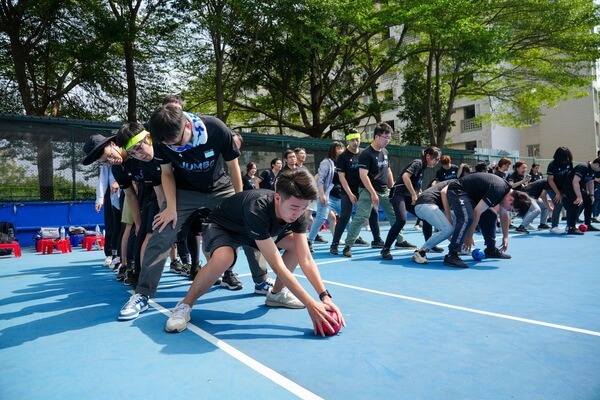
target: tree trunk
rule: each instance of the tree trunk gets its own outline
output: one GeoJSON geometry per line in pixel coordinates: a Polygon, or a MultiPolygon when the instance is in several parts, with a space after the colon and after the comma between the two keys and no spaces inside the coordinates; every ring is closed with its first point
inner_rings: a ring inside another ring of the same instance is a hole
{"type": "Polygon", "coordinates": [[[134,62],[134,44],[131,40],[124,43],[125,66],[126,70],[127,88],[128,103],[127,118],[129,122],[133,122],[137,121],[137,87],[134,62]]]}

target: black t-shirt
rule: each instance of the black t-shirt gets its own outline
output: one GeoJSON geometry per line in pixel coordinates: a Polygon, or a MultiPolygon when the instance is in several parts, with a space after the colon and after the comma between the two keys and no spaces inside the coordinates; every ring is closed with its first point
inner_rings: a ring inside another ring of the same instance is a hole
{"type": "MultiPolygon", "coordinates": [[[[174,151],[162,143],[154,143],[155,157],[161,164],[172,163],[177,189],[210,193],[232,186],[232,182],[226,171],[225,162],[234,160],[239,157],[240,153],[234,142],[229,128],[217,118],[203,115],[201,119],[206,127],[207,143],[197,145],[181,152],[174,151]]],[[[189,120],[191,114],[185,113],[189,120]]]]}
{"type": "Polygon", "coordinates": [[[561,163],[563,164],[558,163],[553,160],[548,166],[547,171],[547,176],[553,176],[556,187],[561,190],[563,186],[568,174],[573,169],[573,165],[571,162],[561,163]]]}
{"type": "Polygon", "coordinates": [[[458,177],[457,175],[459,167],[453,164],[450,164],[450,168],[448,169],[441,167],[437,170],[435,176],[434,180],[438,182],[441,182],[446,181],[452,179],[457,179],[458,177]]]}
{"type": "MultiPolygon", "coordinates": [[[[509,183],[515,183],[520,181],[524,179],[524,175],[520,174],[515,171],[513,173],[509,174],[507,178],[506,178],[509,183]]],[[[518,187],[513,187],[514,190],[523,191],[525,191],[526,185],[520,184],[522,185],[516,186],[518,187]]]]}
{"type": "Polygon", "coordinates": [[[335,171],[332,183],[333,183],[333,187],[330,192],[329,195],[330,197],[339,198],[341,197],[341,194],[343,190],[343,188],[339,179],[339,176],[337,171],[335,171]]]}
{"type": "Polygon", "coordinates": [[[505,173],[507,172],[503,172],[496,170],[494,170],[493,174],[503,179],[506,179],[507,174],[505,173]]]}
{"type": "Polygon", "coordinates": [[[356,155],[347,149],[339,155],[336,164],[336,170],[345,174],[345,178],[352,192],[356,195],[358,195],[358,189],[360,182],[359,169],[358,165],[360,154],[362,153],[362,149],[359,149],[359,151],[356,155]]]}
{"type": "Polygon", "coordinates": [[[259,189],[235,194],[225,200],[214,209],[209,217],[209,221],[217,224],[247,245],[256,246],[255,240],[264,240],[270,237],[275,238],[285,232],[304,233],[308,230],[304,212],[294,223],[287,223],[278,219],[275,213],[275,202],[274,198],[275,192],[269,190],[259,189]]]}
{"type": "Polygon", "coordinates": [[[538,172],[537,174],[531,174],[531,176],[530,183],[539,180],[544,179],[543,174],[538,172]]]}
{"type": "Polygon", "coordinates": [[[161,183],[161,169],[159,164],[153,160],[149,162],[144,162],[133,158],[129,158],[120,165],[112,165],[111,170],[116,181],[118,182],[121,189],[126,189],[131,187],[133,181],[147,185],[147,187],[159,186],[161,183]]]}
{"type": "Polygon", "coordinates": [[[408,165],[404,169],[400,174],[397,179],[395,185],[396,194],[400,194],[405,197],[412,197],[402,178],[402,175],[407,172],[411,174],[410,180],[415,191],[417,195],[422,186],[422,181],[424,169],[423,167],[423,163],[421,159],[415,159],[408,165]]]}
{"type": "Polygon", "coordinates": [[[545,179],[539,179],[533,182],[530,182],[525,189],[525,192],[531,197],[535,199],[540,197],[543,190],[546,190],[550,188],[547,182],[547,179],[543,178],[545,179]]]}
{"type": "Polygon", "coordinates": [[[579,164],[572,169],[569,173],[564,183],[563,189],[566,191],[573,192],[572,182],[576,176],[580,178],[579,184],[581,189],[585,191],[587,182],[591,181],[595,177],[596,173],[591,167],[589,162],[585,164],[579,164]]]}
{"type": "MultiPolygon", "coordinates": [[[[375,191],[380,192],[385,191],[388,187],[389,161],[388,151],[385,148],[380,151],[375,150],[372,146],[368,146],[359,156],[359,168],[368,170],[368,177],[375,191]]],[[[359,187],[364,187],[361,180],[359,183],[359,187]]]]}
{"type": "Polygon", "coordinates": [[[254,182],[255,181],[246,174],[245,173],[242,177],[243,190],[245,191],[247,190],[251,190],[255,189],[254,182]]]}
{"type": "Polygon", "coordinates": [[[261,189],[265,189],[274,190],[274,186],[275,182],[277,176],[273,173],[271,169],[270,169],[262,171],[259,177],[260,179],[259,186],[261,189]]]}
{"type": "Polygon", "coordinates": [[[452,182],[448,187],[448,191],[461,191],[467,194],[473,202],[474,207],[482,200],[491,208],[499,204],[505,196],[509,193],[511,188],[507,181],[493,174],[485,173],[476,173],[464,177],[452,182]]]}
{"type": "Polygon", "coordinates": [[[441,210],[443,207],[441,196],[441,190],[447,186],[451,183],[455,181],[451,179],[436,184],[426,189],[418,198],[415,205],[424,204],[433,204],[437,205],[441,210]]]}

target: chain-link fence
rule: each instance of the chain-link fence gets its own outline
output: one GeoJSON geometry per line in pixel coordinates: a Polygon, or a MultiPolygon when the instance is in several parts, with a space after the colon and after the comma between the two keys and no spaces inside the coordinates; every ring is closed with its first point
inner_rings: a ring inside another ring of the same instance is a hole
{"type": "MultiPolygon", "coordinates": [[[[121,124],[52,118],[6,115],[0,115],[0,202],[51,201],[71,201],[94,200],[99,171],[99,164],[84,166],[80,163],[84,159],[83,144],[90,135],[98,133],[106,135],[117,130],[121,124]]],[[[258,165],[258,173],[270,167],[270,163],[273,158],[282,158],[283,151],[299,147],[304,148],[307,153],[306,167],[312,172],[316,172],[319,164],[327,155],[331,140],[320,140],[283,136],[252,134],[243,134],[244,142],[239,163],[243,174],[246,170],[246,163],[253,162],[258,165]]],[[[417,147],[388,146],[391,166],[395,177],[412,160],[419,157],[421,149],[417,147]]],[[[442,153],[450,155],[454,164],[467,163],[473,167],[480,161],[498,161],[486,155],[479,155],[469,151],[452,150],[444,149],[442,153]]],[[[425,172],[423,183],[425,188],[435,175],[435,169],[430,169],[425,172]]]]}

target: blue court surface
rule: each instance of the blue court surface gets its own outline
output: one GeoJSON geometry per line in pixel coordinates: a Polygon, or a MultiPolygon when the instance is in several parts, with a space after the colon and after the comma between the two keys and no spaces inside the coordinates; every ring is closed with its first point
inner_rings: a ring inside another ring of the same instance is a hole
{"type": "MultiPolygon", "coordinates": [[[[151,307],[135,321],[117,322],[118,311],[130,296],[129,288],[115,280],[115,273],[101,266],[103,253],[76,249],[71,254],[42,255],[26,248],[22,258],[0,257],[0,399],[483,399],[600,399],[600,279],[598,246],[600,234],[587,232],[583,237],[552,235],[547,232],[511,235],[509,246],[510,260],[469,261],[470,269],[458,270],[442,266],[443,254],[430,254],[427,266],[411,262],[412,250],[395,250],[393,261],[382,261],[378,250],[355,247],[353,259],[328,255],[329,244],[315,245],[315,256],[327,286],[349,325],[333,338],[314,337],[307,311],[266,308],[263,296],[253,294],[253,284],[243,253],[235,268],[245,288],[235,292],[216,287],[196,303],[188,330],[174,335],[163,330],[170,311],[184,295],[191,282],[165,270],[157,296],[151,299],[151,307]]],[[[423,236],[408,223],[405,233],[407,240],[421,245],[423,236]]],[[[298,268],[296,276],[315,298],[316,294],[298,268]]],[[[364,229],[361,236],[370,242],[371,234],[364,229]]],[[[482,236],[476,236],[477,245],[482,245],[482,236]]]]}

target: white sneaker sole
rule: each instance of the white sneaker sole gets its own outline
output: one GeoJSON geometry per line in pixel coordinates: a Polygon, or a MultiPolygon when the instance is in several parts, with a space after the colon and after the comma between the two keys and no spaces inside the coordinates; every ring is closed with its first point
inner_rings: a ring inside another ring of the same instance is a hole
{"type": "Polygon", "coordinates": [[[295,309],[302,309],[306,307],[303,305],[298,305],[283,303],[271,300],[270,299],[266,299],[265,303],[267,306],[274,307],[284,308],[295,309]]]}

